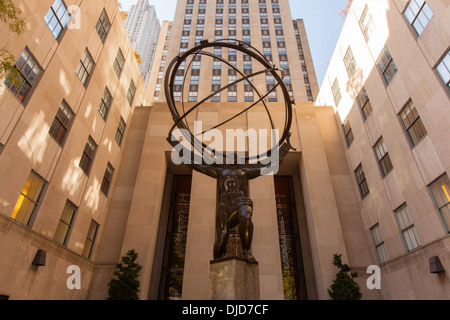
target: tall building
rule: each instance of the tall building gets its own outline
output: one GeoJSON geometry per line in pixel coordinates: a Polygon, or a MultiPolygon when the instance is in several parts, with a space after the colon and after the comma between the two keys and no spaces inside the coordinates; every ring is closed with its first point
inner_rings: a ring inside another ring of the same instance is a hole
{"type": "Polygon", "coordinates": [[[25,32],[19,37],[9,31],[8,26],[2,22],[0,40],[17,59],[16,66],[22,80],[19,86],[11,83],[9,76],[0,82],[0,249],[2,256],[0,267],[0,299],[86,299],[95,267],[95,253],[106,219],[105,213],[121,161],[135,105],[148,105],[148,95],[115,0],[87,1],[81,2],[53,0],[39,1],[18,1],[13,3],[22,10],[26,23],[25,32]],[[80,290],[69,290],[66,283],[70,266],[77,266],[81,276],[80,290]]]}
{"type": "Polygon", "coordinates": [[[139,53],[142,63],[140,67],[146,86],[148,86],[149,81],[154,59],[156,47],[157,45],[161,26],[156,13],[155,6],[149,4],[148,0],[138,0],[138,2],[130,7],[127,18],[125,20],[125,27],[127,31],[134,49],[139,53]]]}
{"type": "Polygon", "coordinates": [[[363,225],[371,246],[370,250],[381,268],[381,288],[379,292],[382,299],[450,299],[450,286],[442,272],[450,267],[450,181],[449,142],[450,78],[450,23],[448,17],[450,3],[444,0],[410,1],[378,1],[358,0],[353,2],[317,100],[317,106],[331,105],[335,108],[337,124],[342,127],[340,134],[350,169],[354,174],[354,183],[359,192],[363,225]],[[437,257],[443,268],[436,269],[437,257]]]}
{"type": "MultiPolygon", "coordinates": [[[[261,51],[272,64],[284,70],[286,75],[284,81],[289,90],[291,97],[297,101],[313,101],[314,92],[317,96],[318,87],[306,33],[302,20],[293,21],[290,13],[289,4],[282,2],[266,2],[245,1],[203,1],[199,3],[193,2],[178,2],[174,20],[171,24],[168,37],[164,33],[160,38],[160,44],[167,40],[162,57],[158,56],[155,61],[155,65],[160,65],[159,69],[155,68],[149,90],[155,97],[155,102],[165,101],[163,88],[156,85],[161,83],[166,65],[176,56],[199,44],[203,40],[214,41],[224,39],[236,39],[250,44],[261,51]],[[302,70],[302,72],[291,72],[294,70],[302,70]],[[165,39],[170,36],[170,41],[165,39]]],[[[181,101],[181,97],[185,96],[188,102],[199,101],[198,97],[204,97],[211,93],[213,88],[223,86],[236,79],[236,75],[231,67],[227,69],[222,67],[221,63],[203,57],[191,65],[195,77],[193,79],[191,70],[185,72],[187,88],[186,92],[181,92],[180,80],[176,81],[175,94],[177,100],[181,101]],[[203,80],[197,84],[197,78],[203,80]]],[[[247,102],[254,99],[253,91],[250,86],[242,83],[232,87],[211,99],[212,102],[247,102]]],[[[256,67],[248,57],[238,55],[232,50],[224,50],[213,53],[231,61],[238,69],[243,70],[248,74],[253,73],[256,67]]],[[[274,80],[268,74],[266,79],[262,77],[253,79],[259,90],[263,91],[274,86],[274,80]]],[[[269,95],[268,100],[274,102],[279,100],[282,91],[278,89],[269,95]]]]}

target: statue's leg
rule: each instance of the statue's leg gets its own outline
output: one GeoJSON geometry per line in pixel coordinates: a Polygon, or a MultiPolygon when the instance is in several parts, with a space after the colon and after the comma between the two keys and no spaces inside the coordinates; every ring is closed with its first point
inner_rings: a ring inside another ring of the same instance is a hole
{"type": "Polygon", "coordinates": [[[239,207],[238,214],[240,221],[239,230],[242,246],[243,251],[247,260],[251,261],[255,261],[255,259],[251,253],[251,247],[253,236],[253,230],[254,228],[252,220],[251,220],[253,212],[253,207],[246,205],[239,207]]]}
{"type": "Polygon", "coordinates": [[[229,232],[227,220],[227,215],[225,209],[219,207],[217,212],[216,221],[216,231],[217,237],[216,242],[214,246],[214,259],[219,259],[225,256],[227,248],[226,247],[229,232]]]}

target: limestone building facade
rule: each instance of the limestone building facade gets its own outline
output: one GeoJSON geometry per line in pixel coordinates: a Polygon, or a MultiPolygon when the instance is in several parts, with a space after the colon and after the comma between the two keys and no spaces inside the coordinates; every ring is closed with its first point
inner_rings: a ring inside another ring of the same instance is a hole
{"type": "Polygon", "coordinates": [[[448,270],[450,265],[449,206],[449,142],[448,138],[450,119],[447,114],[450,109],[449,93],[450,39],[450,2],[437,0],[417,1],[377,1],[359,0],[353,2],[317,100],[316,105],[332,105],[336,113],[336,122],[341,128],[340,133],[350,171],[354,172],[354,179],[361,203],[361,218],[373,253],[381,270],[381,288],[379,292],[382,299],[449,299],[450,283],[443,270],[448,270]],[[437,256],[443,268],[439,274],[433,267],[437,256]]]}
{"type": "Polygon", "coordinates": [[[7,24],[2,23],[0,40],[17,59],[16,66],[22,78],[20,86],[12,84],[8,77],[0,82],[0,251],[2,255],[0,266],[0,296],[11,299],[86,299],[94,270],[97,241],[101,238],[102,228],[106,220],[106,209],[122,156],[129,125],[136,105],[149,105],[149,98],[115,0],[89,1],[75,1],[48,0],[44,1],[14,1],[26,20],[25,32],[19,37],[9,31],[7,24]],[[77,266],[81,274],[81,288],[68,291],[67,280],[72,273],[70,266],[77,266]],[[44,260],[34,261],[37,252],[45,254],[45,266],[39,266],[44,260]]]}

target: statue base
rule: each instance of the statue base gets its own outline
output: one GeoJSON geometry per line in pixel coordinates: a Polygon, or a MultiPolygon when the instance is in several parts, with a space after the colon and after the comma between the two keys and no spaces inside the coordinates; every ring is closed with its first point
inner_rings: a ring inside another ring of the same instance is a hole
{"type": "Polygon", "coordinates": [[[210,261],[210,287],[209,294],[210,300],[260,300],[259,270],[259,266],[257,262],[250,262],[244,259],[237,257],[231,257],[210,261]]]}

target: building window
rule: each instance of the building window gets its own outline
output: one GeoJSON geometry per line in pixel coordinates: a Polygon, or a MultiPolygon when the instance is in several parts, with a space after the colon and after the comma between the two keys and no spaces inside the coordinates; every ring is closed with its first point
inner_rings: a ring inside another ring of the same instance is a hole
{"type": "Polygon", "coordinates": [[[439,63],[436,68],[436,70],[439,75],[441,80],[445,86],[448,94],[449,93],[450,95],[450,52],[449,50],[439,63]]]}
{"type": "Polygon", "coordinates": [[[400,113],[400,117],[402,121],[404,127],[408,135],[410,142],[413,146],[417,145],[427,134],[427,132],[415,106],[411,100],[410,100],[400,113]]]}
{"type": "Polygon", "coordinates": [[[338,106],[340,101],[341,101],[341,93],[339,85],[338,80],[336,79],[333,84],[332,88],[332,92],[336,106],[338,106]]]}
{"type": "Polygon", "coordinates": [[[367,119],[372,112],[373,110],[365,87],[363,87],[357,98],[357,101],[360,108],[363,114],[363,116],[364,120],[368,120],[367,119]]]}
{"type": "Polygon", "coordinates": [[[389,84],[397,72],[398,70],[390,53],[386,47],[377,63],[379,69],[383,76],[386,85],[390,85],[389,84]]]}
{"type": "Polygon", "coordinates": [[[114,172],[114,169],[110,163],[108,163],[107,166],[102,183],[101,188],[102,193],[106,196],[108,196],[109,191],[113,176],[114,172]]]}
{"type": "Polygon", "coordinates": [[[43,193],[45,189],[46,183],[43,179],[34,172],[31,172],[20,195],[12,213],[11,218],[29,227],[30,227],[33,221],[38,207],[41,202],[43,193]]]}
{"type": "Polygon", "coordinates": [[[106,87],[101,100],[98,110],[103,119],[106,119],[108,112],[112,102],[112,97],[110,92],[107,87],[106,87]]]}
{"type": "Polygon", "coordinates": [[[90,135],[87,142],[79,165],[86,174],[89,175],[89,174],[95,154],[97,147],[96,143],[94,141],[90,135]]]}
{"type": "Polygon", "coordinates": [[[429,186],[430,191],[434,200],[435,204],[437,207],[443,220],[448,232],[450,233],[450,181],[446,173],[445,175],[440,178],[429,186]]]}
{"type": "Polygon", "coordinates": [[[124,119],[121,117],[116,133],[115,139],[119,146],[121,146],[125,132],[126,126],[124,119]]]}
{"type": "Polygon", "coordinates": [[[82,58],[83,59],[81,59],[76,72],[77,75],[82,84],[86,87],[92,73],[92,71],[94,67],[94,62],[92,57],[87,49],[86,48],[82,58]]]}
{"type": "Polygon", "coordinates": [[[402,235],[403,240],[408,252],[420,246],[419,240],[417,235],[416,230],[411,218],[406,204],[402,206],[394,212],[400,230],[402,235]]]}
{"type": "Polygon", "coordinates": [[[369,190],[367,182],[364,171],[362,165],[363,164],[360,164],[355,171],[355,173],[361,196],[363,199],[369,192],[369,190]]]}
{"type": "Polygon", "coordinates": [[[348,75],[349,75],[350,78],[353,74],[356,68],[356,62],[354,56],[350,47],[349,47],[344,58],[344,63],[346,67],[348,75]]]}
{"type": "Polygon", "coordinates": [[[130,106],[132,106],[132,103],[134,99],[136,91],[136,87],[133,80],[131,80],[130,85],[128,89],[127,95],[127,99],[129,103],[130,106]]]}
{"type": "Polygon", "coordinates": [[[366,41],[367,43],[370,39],[372,34],[375,28],[373,17],[369,11],[369,9],[367,5],[366,5],[362,15],[360,19],[359,23],[364,35],[366,41]]]}
{"type": "Polygon", "coordinates": [[[86,239],[82,255],[85,257],[90,259],[92,256],[93,251],[96,240],[99,227],[99,224],[93,220],[91,220],[91,222],[86,239]]]}
{"type": "Polygon", "coordinates": [[[25,48],[21,55],[15,64],[15,72],[11,72],[6,78],[4,82],[5,84],[19,100],[23,103],[30,93],[32,88],[36,83],[42,71],[41,67],[39,65],[34,57],[33,57],[28,48],[25,48]]]}
{"type": "Polygon", "coordinates": [[[57,39],[61,33],[61,31],[65,29],[70,18],[70,16],[67,11],[67,8],[61,0],[56,0],[51,7],[44,18],[45,22],[52,33],[55,39],[57,39]]]}
{"type": "Polygon", "coordinates": [[[103,43],[104,43],[109,32],[111,25],[110,21],[104,8],[98,20],[96,27],[97,32],[102,42],[103,43]]]}
{"type": "Polygon", "coordinates": [[[77,209],[73,204],[68,201],[65,206],[58,225],[57,229],[55,233],[54,240],[55,241],[65,246],[67,246],[68,239],[72,228],[75,216],[77,209]]]}
{"type": "Polygon", "coordinates": [[[381,264],[388,261],[389,260],[385,244],[382,238],[380,230],[379,224],[377,224],[370,229],[372,237],[375,247],[379,263],[381,264]]]}
{"type": "Polygon", "coordinates": [[[351,145],[354,140],[354,135],[353,135],[351,126],[349,121],[348,120],[344,122],[343,127],[346,140],[348,148],[351,145]]]}
{"type": "Polygon", "coordinates": [[[115,72],[118,78],[120,78],[125,62],[125,60],[121,50],[120,48],[116,56],[113,66],[115,72]]]}
{"type": "Polygon", "coordinates": [[[433,16],[433,12],[428,5],[425,0],[411,0],[409,4],[404,13],[404,15],[411,26],[413,26],[419,37],[420,36],[429,22],[433,16]]]}
{"type": "Polygon", "coordinates": [[[389,173],[392,171],[393,167],[390,157],[384,142],[383,138],[379,138],[381,139],[375,144],[374,148],[377,159],[383,176],[384,177],[389,173]]]}
{"type": "Polygon", "coordinates": [[[49,133],[57,142],[60,146],[63,144],[66,134],[70,127],[71,122],[73,118],[74,114],[73,112],[65,101],[63,101],[59,108],[51,127],[49,133]]]}

